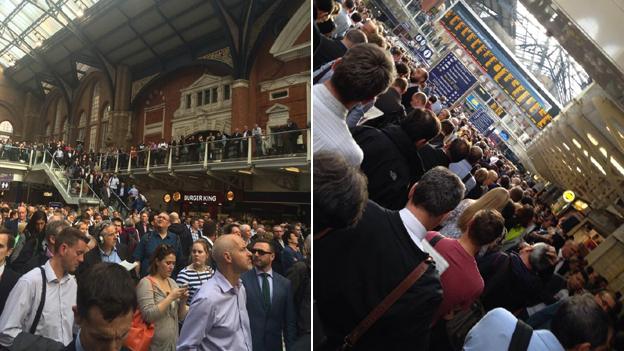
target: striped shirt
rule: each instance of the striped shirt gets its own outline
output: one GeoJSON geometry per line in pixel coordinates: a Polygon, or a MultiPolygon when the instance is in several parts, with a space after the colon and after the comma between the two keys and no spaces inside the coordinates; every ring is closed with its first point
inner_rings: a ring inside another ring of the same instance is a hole
{"type": "Polygon", "coordinates": [[[363,152],[352,137],[345,120],[348,112],[347,108],[333,96],[324,84],[318,84],[313,86],[313,109],[314,119],[313,148],[314,153],[325,151],[341,154],[345,159],[349,165],[359,167],[363,159],[363,152]]]}
{"type": "Polygon", "coordinates": [[[177,278],[176,283],[179,285],[188,284],[189,288],[189,297],[187,301],[187,305],[190,305],[193,297],[202,285],[204,283],[214,275],[213,269],[208,265],[205,271],[199,272],[194,269],[192,265],[190,265],[179,272],[177,278]]]}

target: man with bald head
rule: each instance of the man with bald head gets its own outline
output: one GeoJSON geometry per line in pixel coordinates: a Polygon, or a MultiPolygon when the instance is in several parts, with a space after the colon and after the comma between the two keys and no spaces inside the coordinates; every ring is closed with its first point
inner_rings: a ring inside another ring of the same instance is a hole
{"type": "Polygon", "coordinates": [[[212,251],[212,257],[218,265],[213,277],[203,284],[194,297],[178,340],[177,350],[211,350],[220,351],[229,350],[236,351],[243,350],[252,351],[252,343],[249,318],[246,306],[246,293],[245,288],[240,278],[243,273],[249,271],[252,267],[252,256],[241,237],[234,234],[226,234],[216,239],[212,251]]]}
{"type": "MultiPolygon", "coordinates": [[[[176,257],[183,257],[181,250],[180,240],[178,236],[170,231],[169,228],[171,223],[169,214],[166,212],[161,212],[159,215],[155,216],[155,228],[144,235],[137,246],[133,255],[134,261],[139,263],[136,269],[141,278],[146,276],[148,274],[149,266],[149,261],[156,248],[161,244],[166,244],[172,246],[176,252],[176,257]]],[[[177,270],[172,276],[173,280],[177,274],[177,270]]]]}

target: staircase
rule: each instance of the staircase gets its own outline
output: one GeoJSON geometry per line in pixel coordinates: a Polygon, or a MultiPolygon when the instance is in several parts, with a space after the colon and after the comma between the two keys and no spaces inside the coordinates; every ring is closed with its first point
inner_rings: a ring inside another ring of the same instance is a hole
{"type": "Polygon", "coordinates": [[[67,204],[76,205],[99,206],[104,203],[100,198],[84,179],[71,179],[66,176],[64,168],[59,165],[54,159],[52,155],[47,151],[43,151],[42,157],[35,157],[32,161],[31,171],[44,171],[48,177],[52,182],[67,204]]]}

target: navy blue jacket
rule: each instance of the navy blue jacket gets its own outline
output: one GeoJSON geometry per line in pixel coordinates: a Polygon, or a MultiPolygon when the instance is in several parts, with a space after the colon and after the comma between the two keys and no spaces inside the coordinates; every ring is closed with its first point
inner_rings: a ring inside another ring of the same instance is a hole
{"type": "Polygon", "coordinates": [[[287,350],[291,350],[296,340],[296,316],[294,306],[292,290],[290,281],[278,273],[273,270],[273,289],[272,293],[271,306],[268,311],[263,307],[262,298],[262,291],[256,275],[256,270],[252,269],[241,276],[246,291],[247,299],[246,307],[249,315],[252,338],[253,351],[269,351],[282,349],[282,336],[283,334],[287,350]]]}

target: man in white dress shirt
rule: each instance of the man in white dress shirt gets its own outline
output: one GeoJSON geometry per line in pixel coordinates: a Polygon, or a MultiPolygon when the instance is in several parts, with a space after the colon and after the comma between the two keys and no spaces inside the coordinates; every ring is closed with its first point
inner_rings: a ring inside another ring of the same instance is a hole
{"type": "MultiPolygon", "coordinates": [[[[72,308],[76,303],[77,284],[73,274],[84,259],[84,255],[87,250],[87,240],[80,230],[71,227],[63,230],[56,238],[54,248],[54,255],[42,266],[46,282],[45,300],[41,317],[36,326],[34,334],[59,342],[66,346],[73,340],[72,331],[74,323],[74,315],[72,308]]],[[[33,269],[20,278],[8,297],[6,305],[0,317],[0,345],[7,347],[12,345],[15,338],[22,332],[28,332],[34,323],[36,313],[41,300],[43,278],[41,269],[38,267],[33,269]]]]}
{"type": "Polygon", "coordinates": [[[350,134],[345,120],[348,113],[351,109],[360,103],[365,104],[371,102],[378,95],[384,92],[395,79],[396,73],[391,55],[374,44],[363,43],[354,46],[340,59],[336,60],[333,67],[334,73],[331,79],[322,84],[313,85],[313,98],[314,128],[313,139],[314,153],[321,151],[337,152],[344,156],[347,162],[351,165],[359,167],[363,159],[363,153],[350,134]]]}

